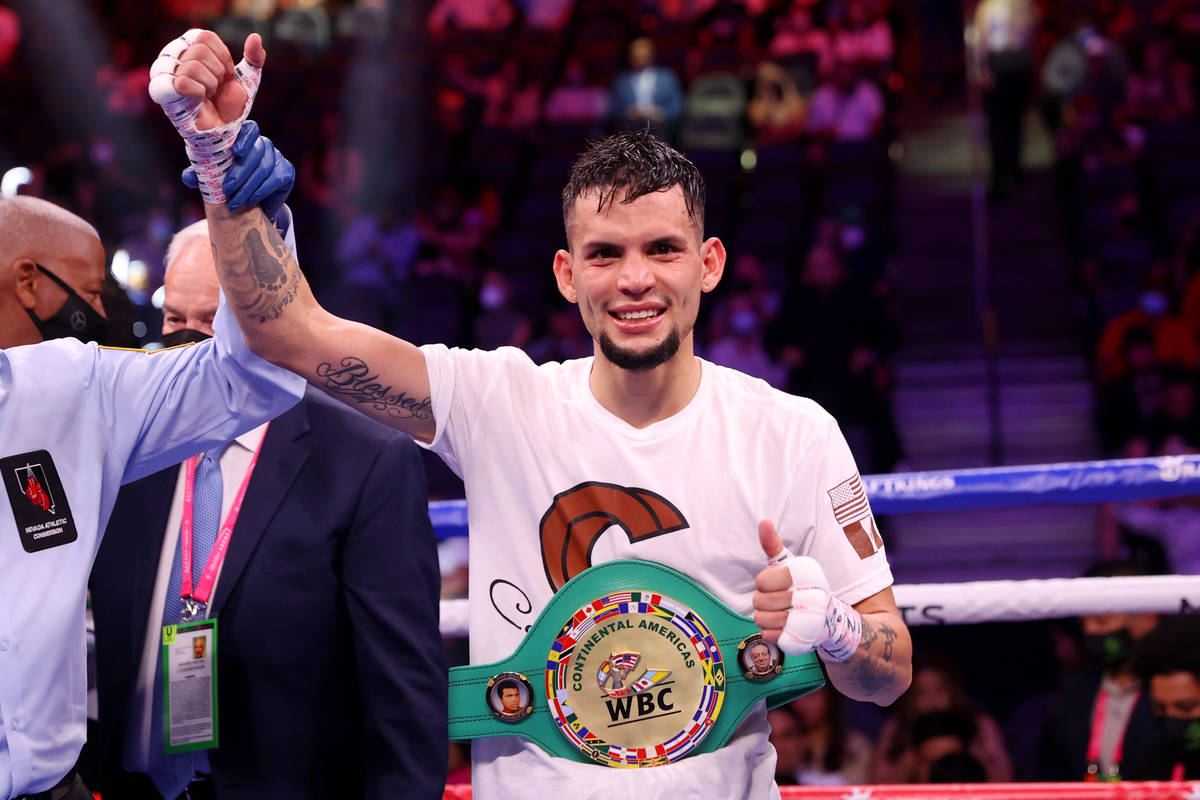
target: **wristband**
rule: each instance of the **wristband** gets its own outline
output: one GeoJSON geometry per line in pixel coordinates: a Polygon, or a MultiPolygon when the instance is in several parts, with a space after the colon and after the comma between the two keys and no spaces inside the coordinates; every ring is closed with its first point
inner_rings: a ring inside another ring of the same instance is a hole
{"type": "Polygon", "coordinates": [[[847,661],[857,651],[862,635],[862,622],[860,614],[852,607],[834,595],[830,594],[830,600],[826,615],[826,640],[816,647],[824,659],[839,662],[847,661]]]}
{"type": "Polygon", "coordinates": [[[261,80],[261,70],[244,59],[235,67],[235,76],[248,95],[241,114],[237,119],[204,131],[197,130],[195,120],[202,103],[197,99],[181,95],[173,87],[174,74],[180,63],[180,57],[201,33],[200,29],[191,29],[165,46],[151,66],[149,92],[152,100],[160,105],[183,139],[189,160],[196,173],[201,194],[206,203],[219,204],[226,200],[222,187],[223,179],[233,159],[232,147],[241,125],[248,117],[261,80]]]}

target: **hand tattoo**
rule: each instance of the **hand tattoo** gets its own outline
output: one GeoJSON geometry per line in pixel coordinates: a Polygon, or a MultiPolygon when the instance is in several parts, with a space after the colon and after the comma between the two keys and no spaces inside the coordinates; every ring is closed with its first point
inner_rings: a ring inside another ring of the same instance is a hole
{"type": "Polygon", "coordinates": [[[404,392],[395,392],[392,386],[379,383],[378,376],[362,359],[354,356],[343,357],[338,367],[326,361],[318,364],[315,369],[316,375],[323,379],[320,385],[327,392],[356,403],[364,404],[394,419],[432,419],[430,396],[420,400],[409,396],[404,392]]]}

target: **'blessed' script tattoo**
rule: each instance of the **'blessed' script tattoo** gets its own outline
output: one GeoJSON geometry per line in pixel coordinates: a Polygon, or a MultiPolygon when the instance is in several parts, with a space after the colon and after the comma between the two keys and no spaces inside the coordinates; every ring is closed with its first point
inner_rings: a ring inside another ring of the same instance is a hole
{"type": "Polygon", "coordinates": [[[402,391],[397,393],[391,385],[383,385],[378,380],[379,376],[360,357],[346,356],[336,365],[325,361],[315,367],[316,375],[323,379],[320,386],[328,392],[349,401],[366,405],[391,417],[399,419],[431,419],[431,397],[419,400],[402,391]]]}

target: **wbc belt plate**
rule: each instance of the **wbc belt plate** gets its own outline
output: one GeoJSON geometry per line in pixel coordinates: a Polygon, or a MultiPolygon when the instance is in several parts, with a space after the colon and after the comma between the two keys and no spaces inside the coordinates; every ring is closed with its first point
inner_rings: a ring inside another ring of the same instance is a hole
{"type": "Polygon", "coordinates": [[[682,573],[651,562],[615,561],[591,567],[565,584],[549,603],[512,657],[492,664],[457,667],[450,671],[450,736],[453,740],[512,734],[529,739],[553,755],[613,767],[653,767],[721,747],[758,700],[773,708],[823,686],[823,674],[815,655],[787,656],[761,639],[755,622],[734,612],[682,573]]]}

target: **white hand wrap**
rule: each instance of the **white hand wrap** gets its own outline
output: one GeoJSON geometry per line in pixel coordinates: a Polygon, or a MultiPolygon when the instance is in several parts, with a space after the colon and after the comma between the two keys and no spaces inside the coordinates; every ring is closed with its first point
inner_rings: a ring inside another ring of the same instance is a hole
{"type": "Polygon", "coordinates": [[[191,29],[165,46],[151,66],[149,92],[152,100],[162,106],[164,111],[184,140],[188,158],[198,177],[200,191],[205,202],[215,204],[224,203],[226,199],[222,189],[223,178],[233,160],[232,147],[242,124],[248,117],[261,80],[261,69],[252,65],[244,59],[235,67],[235,76],[247,92],[246,104],[239,118],[231,122],[203,131],[197,130],[195,121],[202,101],[181,95],[174,88],[174,74],[180,63],[180,58],[200,33],[200,29],[191,29]]]}
{"type": "Polygon", "coordinates": [[[857,650],[862,635],[862,621],[858,612],[830,592],[828,580],[819,563],[811,557],[793,555],[786,549],[770,561],[787,567],[791,575],[792,605],[778,643],[785,653],[796,655],[816,650],[827,660],[841,662],[848,660],[857,650]]]}

